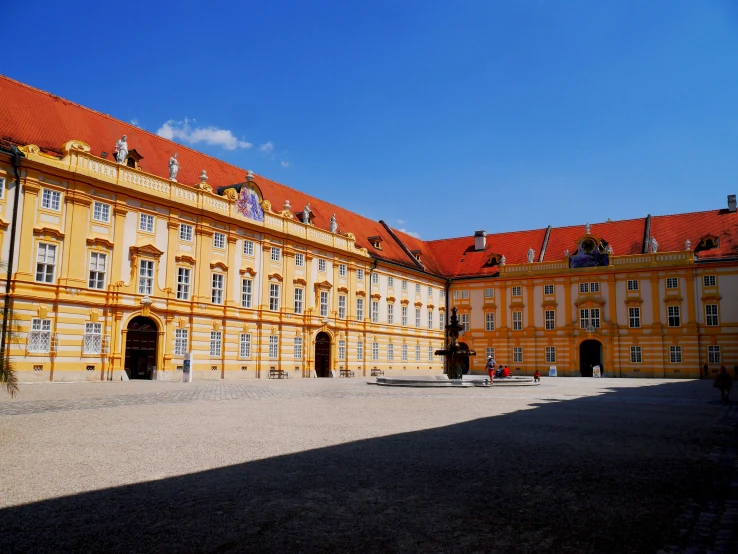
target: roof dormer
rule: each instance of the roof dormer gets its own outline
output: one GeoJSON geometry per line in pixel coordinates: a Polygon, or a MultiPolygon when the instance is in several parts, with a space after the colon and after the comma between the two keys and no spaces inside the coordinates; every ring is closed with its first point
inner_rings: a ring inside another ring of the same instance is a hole
{"type": "Polygon", "coordinates": [[[421,250],[410,250],[410,252],[415,258],[418,262],[421,262],[421,250]]]}
{"type": "Polygon", "coordinates": [[[381,244],[383,240],[381,236],[372,236],[367,239],[371,245],[371,246],[377,250],[382,250],[381,244]]]}

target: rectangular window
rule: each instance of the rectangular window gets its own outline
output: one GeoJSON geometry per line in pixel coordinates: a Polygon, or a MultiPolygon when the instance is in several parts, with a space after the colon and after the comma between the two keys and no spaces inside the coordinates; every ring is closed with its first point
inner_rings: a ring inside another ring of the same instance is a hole
{"type": "Polygon", "coordinates": [[[459,290],[454,290],[453,293],[453,299],[456,300],[460,299],[461,295],[461,291],[459,290]]]}
{"type": "Polygon", "coordinates": [[[485,350],[485,360],[489,359],[491,357],[494,362],[495,358],[495,348],[493,347],[486,347],[485,350]]]}
{"type": "Polygon", "coordinates": [[[708,355],[708,363],[714,364],[721,363],[721,359],[720,346],[718,345],[707,345],[708,355]]]}
{"type": "Polygon", "coordinates": [[[154,216],[145,213],[141,213],[139,220],[139,230],[142,231],[151,233],[154,229],[154,216]]]}
{"type": "Polygon", "coordinates": [[[213,235],[213,247],[216,249],[225,249],[225,234],[219,232],[215,232],[213,235]]]}
{"type": "Polygon", "coordinates": [[[440,300],[444,300],[446,295],[445,290],[441,289],[440,291],[439,289],[439,296],[440,300]]]}
{"type": "Polygon", "coordinates": [[[364,269],[357,269],[357,281],[363,281],[364,279],[364,269]]]}
{"type": "Polygon", "coordinates": [[[388,344],[387,355],[387,360],[389,361],[393,361],[394,359],[394,345],[391,343],[388,344]]]}
{"type": "Polygon", "coordinates": [[[715,287],[716,285],[716,276],[714,275],[707,275],[703,276],[703,285],[706,287],[715,287]]]}
{"type": "Polygon", "coordinates": [[[462,290],[461,293],[461,298],[464,299],[468,299],[469,297],[469,290],[462,290]]]}
{"type": "Polygon", "coordinates": [[[678,278],[667,278],[666,281],[666,288],[669,289],[674,289],[678,288],[678,278]]]}
{"type": "Polygon", "coordinates": [[[544,295],[553,295],[554,293],[554,285],[550,284],[548,285],[544,285],[544,295]]]}
{"type": "Polygon", "coordinates": [[[434,310],[430,309],[428,311],[428,329],[433,329],[433,311],[434,310]]]}
{"type": "Polygon", "coordinates": [[[374,323],[378,323],[379,303],[375,301],[372,301],[372,313],[371,315],[373,324],[374,323]]]}
{"type": "Polygon", "coordinates": [[[432,345],[429,345],[428,348],[428,361],[431,362],[434,360],[433,348],[432,345]]]}
{"type": "Polygon", "coordinates": [[[402,291],[407,291],[408,289],[408,281],[403,279],[401,287],[402,291]]]}
{"type": "Polygon", "coordinates": [[[250,358],[251,354],[251,333],[241,333],[239,341],[239,358],[250,358]]]}
{"type": "Polygon", "coordinates": [[[415,313],[415,325],[418,329],[421,325],[421,310],[418,308],[416,308],[415,313]]]}
{"type": "Polygon", "coordinates": [[[588,293],[589,291],[589,283],[580,283],[579,286],[579,292],[582,293],[588,293]]]}
{"type": "Polygon", "coordinates": [[[5,198],[5,194],[6,182],[5,178],[0,178],[0,199],[4,199],[5,198]]]}
{"type": "Polygon", "coordinates": [[[600,291],[600,286],[599,282],[591,282],[590,285],[590,292],[594,293],[600,291]]]}
{"type": "Polygon", "coordinates": [[[640,328],[641,324],[640,323],[640,308],[636,307],[633,308],[629,308],[629,328],[640,328]]]}
{"type": "Polygon", "coordinates": [[[394,278],[390,276],[387,280],[387,284],[388,288],[393,288],[394,286],[394,278]]]}
{"type": "Polygon", "coordinates": [[[416,358],[415,356],[416,362],[420,362],[421,360],[421,349],[420,345],[416,345],[416,358]]]}
{"type": "Polygon", "coordinates": [[[191,273],[191,269],[179,267],[177,270],[178,271],[177,278],[177,300],[189,300],[190,296],[191,273]]]}
{"type": "Polygon", "coordinates": [[[358,321],[363,321],[364,317],[364,299],[362,298],[357,298],[357,309],[356,316],[358,321]]]}
{"type": "Polygon", "coordinates": [[[420,284],[416,284],[415,287],[415,291],[416,295],[419,295],[420,293],[420,284]]]}
{"type": "Polygon", "coordinates": [[[253,281],[250,279],[242,279],[242,297],[241,302],[243,308],[252,308],[252,303],[253,281]]]}
{"type": "Polygon", "coordinates": [[[401,325],[403,326],[407,326],[408,322],[408,307],[403,305],[401,309],[401,325]]]}
{"type": "Polygon", "coordinates": [[[341,319],[345,319],[346,317],[347,297],[344,295],[339,295],[338,300],[338,317],[341,319]]]}
{"type": "Polygon", "coordinates": [[[485,331],[494,331],[495,329],[494,314],[493,312],[488,312],[486,313],[485,314],[485,331]]]}
{"type": "Polygon", "coordinates": [[[439,311],[439,330],[444,330],[445,322],[445,312],[439,311]]]}
{"type": "Polygon", "coordinates": [[[84,354],[100,354],[102,351],[102,323],[85,323],[85,331],[83,341],[83,350],[84,354]]]}
{"type": "Polygon", "coordinates": [[[339,264],[339,277],[345,277],[347,273],[347,266],[344,264],[339,264]]]}
{"type": "Polygon", "coordinates": [[[60,211],[60,203],[61,193],[47,189],[43,189],[42,196],[42,208],[49,209],[55,211],[60,211]]]}
{"type": "Polygon", "coordinates": [[[522,330],[522,312],[520,311],[516,311],[512,313],[513,319],[513,330],[522,330]]]}
{"type": "Polygon", "coordinates": [[[154,266],[154,260],[145,260],[140,260],[139,277],[139,283],[138,290],[139,294],[149,295],[152,294],[153,288],[154,266]]]}
{"type": "Polygon", "coordinates": [[[407,346],[408,345],[404,344],[401,347],[401,360],[404,362],[408,360],[408,353],[407,346]]]}
{"type": "Polygon", "coordinates": [[[639,346],[630,346],[630,353],[631,363],[642,363],[642,348],[639,346]]]}
{"type": "Polygon", "coordinates": [[[321,317],[327,317],[328,313],[328,291],[320,291],[319,300],[319,312],[321,317]]]}
{"type": "Polygon", "coordinates": [[[32,353],[46,353],[50,352],[51,342],[51,319],[37,319],[33,318],[31,324],[31,330],[28,337],[28,351],[32,353]]]}
{"type": "Polygon", "coordinates": [[[210,331],[210,357],[216,357],[221,355],[222,347],[222,331],[210,331]]]}
{"type": "Polygon", "coordinates": [[[461,320],[462,326],[464,331],[467,332],[470,330],[470,321],[469,314],[462,314],[461,316],[461,320]]]}
{"type": "Polygon", "coordinates": [[[672,345],[668,348],[670,348],[670,363],[682,363],[682,346],[676,346],[672,345]]]}
{"type": "Polygon", "coordinates": [[[281,258],[281,249],[277,247],[271,247],[271,254],[270,254],[272,263],[273,262],[280,262],[281,258]]]}
{"type": "Polygon", "coordinates": [[[280,285],[272,283],[270,285],[270,290],[269,309],[272,311],[279,311],[280,307],[280,285]]]}
{"type": "Polygon", "coordinates": [[[88,287],[95,289],[104,289],[105,285],[106,264],[107,254],[96,252],[91,252],[90,255],[89,272],[88,287]]]}
{"type": "Polygon", "coordinates": [[[296,253],[295,256],[295,266],[298,267],[304,267],[305,263],[305,259],[304,254],[300,253],[296,253]]]}
{"type": "Polygon", "coordinates": [[[600,329],[600,309],[598,308],[594,308],[590,310],[590,322],[592,326],[596,329],[600,329]]]}
{"type": "Polygon", "coordinates": [[[512,289],[512,296],[514,297],[518,297],[522,296],[522,290],[520,286],[513,286],[512,289]]]}
{"type": "Polygon", "coordinates": [[[295,288],[294,293],[294,314],[303,314],[303,297],[304,291],[300,288],[295,288]]]}
{"type": "Polygon", "coordinates": [[[321,272],[326,272],[326,260],[322,259],[318,259],[318,271],[321,272]]]}
{"type": "Polygon", "coordinates": [[[555,310],[545,310],[545,330],[551,330],[555,329],[555,310]]]}
{"type": "Polygon", "coordinates": [[[523,354],[522,347],[513,347],[513,362],[518,363],[522,363],[523,359],[523,354]]]}
{"type": "Polygon", "coordinates": [[[391,325],[392,323],[393,325],[394,317],[394,305],[388,302],[387,307],[387,323],[391,325]]]}
{"type": "Polygon", "coordinates": [[[96,221],[107,223],[110,221],[110,205],[103,203],[95,201],[93,204],[93,212],[92,219],[96,221]]]}
{"type": "Polygon", "coordinates": [[[546,346],[545,349],[545,355],[546,363],[556,363],[556,348],[553,346],[546,346]]]}
{"type": "Polygon", "coordinates": [[[627,289],[628,291],[632,291],[639,290],[639,285],[638,280],[628,280],[627,283],[627,289]]]}
{"type": "Polygon", "coordinates": [[[244,240],[243,250],[243,254],[250,257],[254,256],[254,242],[249,240],[244,240]]]}
{"type": "Polygon", "coordinates": [[[668,314],[668,323],[669,327],[680,327],[680,306],[667,306],[668,314]]]}
{"type": "Polygon", "coordinates": [[[379,284],[379,275],[376,273],[372,273],[371,278],[372,285],[373,284],[379,284]]]}
{"type": "Polygon", "coordinates": [[[364,353],[364,346],[363,342],[358,342],[357,345],[357,360],[359,361],[363,361],[364,353]]]}
{"type": "Polygon", "coordinates": [[[223,304],[224,280],[224,274],[213,273],[212,278],[211,301],[215,304],[223,304]]]}
{"type": "Polygon", "coordinates": [[[492,288],[486,288],[484,292],[484,297],[487,298],[494,298],[494,289],[492,288]]]}
{"type": "Polygon", "coordinates": [[[428,299],[429,301],[432,300],[433,292],[433,288],[430,286],[428,286],[428,299]]]}
{"type": "Polygon", "coordinates": [[[276,335],[270,335],[269,340],[269,358],[274,359],[278,358],[279,350],[279,337],[276,335]]]}
{"type": "Polygon", "coordinates": [[[341,360],[345,360],[346,356],[346,341],[344,340],[339,340],[338,343],[338,359],[341,360]]]}
{"type": "Polygon", "coordinates": [[[377,361],[379,358],[379,346],[378,342],[373,342],[372,347],[372,360],[377,361]]]}
{"type": "Polygon", "coordinates": [[[41,282],[50,283],[54,281],[56,260],[56,245],[40,243],[38,245],[37,257],[36,278],[36,282],[41,282]]]}
{"type": "Polygon", "coordinates": [[[718,309],[718,304],[705,304],[706,324],[708,326],[719,326],[718,309]]]}
{"type": "Polygon", "coordinates": [[[174,356],[182,356],[186,355],[188,347],[188,330],[184,329],[175,329],[174,356]]]}
{"type": "Polygon", "coordinates": [[[183,241],[190,242],[192,241],[193,231],[193,226],[186,224],[180,224],[179,235],[179,239],[183,241]]]}

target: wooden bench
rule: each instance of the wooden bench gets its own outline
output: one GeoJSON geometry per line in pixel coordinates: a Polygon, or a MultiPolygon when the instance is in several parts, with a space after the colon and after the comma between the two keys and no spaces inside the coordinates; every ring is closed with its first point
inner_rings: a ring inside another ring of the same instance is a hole
{"type": "Polygon", "coordinates": [[[278,379],[289,378],[289,376],[288,372],[283,370],[274,368],[270,368],[268,376],[269,379],[278,379]]]}
{"type": "Polygon", "coordinates": [[[384,371],[377,368],[372,368],[371,371],[371,376],[377,376],[384,375],[384,371]]]}

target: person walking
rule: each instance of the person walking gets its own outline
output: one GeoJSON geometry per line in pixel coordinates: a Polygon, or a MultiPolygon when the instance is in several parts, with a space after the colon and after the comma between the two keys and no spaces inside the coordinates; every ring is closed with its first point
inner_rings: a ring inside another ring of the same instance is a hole
{"type": "Polygon", "coordinates": [[[721,400],[724,401],[730,402],[729,395],[732,388],[732,379],[728,373],[725,366],[721,366],[719,373],[714,382],[714,386],[720,390],[721,394],[721,400]]]}
{"type": "Polygon", "coordinates": [[[488,356],[488,358],[486,368],[487,369],[491,384],[492,383],[494,382],[495,372],[495,362],[492,357],[493,356],[488,356]]]}
{"type": "Polygon", "coordinates": [[[541,373],[540,372],[537,368],[534,373],[534,382],[540,382],[541,373]]]}
{"type": "Polygon", "coordinates": [[[701,376],[701,378],[705,378],[705,379],[709,378],[709,369],[707,364],[705,364],[702,369],[701,376]],[[703,374],[704,372],[704,376],[703,374]]]}

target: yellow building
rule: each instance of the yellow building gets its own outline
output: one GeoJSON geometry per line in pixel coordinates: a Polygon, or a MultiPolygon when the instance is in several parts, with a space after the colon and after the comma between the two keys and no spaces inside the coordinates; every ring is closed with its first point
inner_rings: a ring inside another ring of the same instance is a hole
{"type": "Polygon", "coordinates": [[[598,363],[608,375],[694,377],[706,362],[714,371],[723,362],[737,363],[738,283],[735,200],[724,210],[564,228],[475,236],[425,242],[321,200],[7,78],[0,78],[0,238],[14,325],[8,352],[22,380],[98,380],[128,378],[181,379],[185,353],[192,353],[195,379],[264,378],[273,369],[295,377],[340,375],[342,370],[369,376],[373,369],[394,373],[440,373],[443,364],[432,352],[442,347],[447,309],[457,306],[466,329],[463,340],[478,353],[471,371],[484,371],[486,353],[526,374],[556,365],[560,374],[577,375],[598,363]]]}

